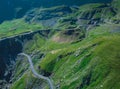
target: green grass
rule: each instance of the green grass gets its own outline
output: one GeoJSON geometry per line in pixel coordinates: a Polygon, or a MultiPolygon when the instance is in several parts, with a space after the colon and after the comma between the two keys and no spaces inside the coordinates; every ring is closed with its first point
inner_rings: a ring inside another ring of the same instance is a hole
{"type": "Polygon", "coordinates": [[[6,21],[1,24],[0,25],[0,38],[5,37],[12,36],[24,33],[25,32],[29,32],[38,30],[43,29],[42,25],[40,24],[36,24],[32,23],[32,24],[27,23],[23,20],[22,19],[18,19],[16,20],[10,21],[6,21]]]}
{"type": "MultiPolygon", "coordinates": [[[[41,69],[46,71],[52,73],[51,78],[54,82],[55,86],[56,85],[60,84],[60,89],[119,89],[120,87],[120,76],[119,78],[120,70],[119,72],[120,66],[120,40],[119,42],[120,37],[120,33],[119,32],[115,32],[113,31],[117,28],[119,31],[120,24],[114,24],[110,23],[112,24],[100,24],[100,26],[95,27],[90,30],[87,37],[81,41],[80,41],[73,43],[64,43],[56,42],[51,38],[55,35],[58,36],[56,32],[55,32],[48,38],[47,39],[40,35],[41,34],[36,34],[33,38],[33,39],[27,42],[26,43],[23,50],[27,53],[30,54],[35,53],[33,52],[39,51],[40,53],[44,53],[45,56],[41,59],[39,58],[36,63],[35,58],[33,58],[33,61],[35,61],[35,67],[37,71],[41,71],[36,67],[40,66],[41,69]]],[[[36,83],[30,71],[29,69],[24,75],[22,75],[20,80],[14,82],[11,89],[24,89],[26,86],[26,80],[28,79],[32,80],[33,79],[34,81],[29,81],[33,84],[29,87],[34,86],[36,83]]],[[[89,13],[90,12],[94,9],[102,5],[100,4],[92,4],[88,5],[82,6],[78,12],[64,18],[62,19],[65,20],[69,20],[72,16],[72,20],[74,16],[78,16],[81,12],[85,12],[89,13]]],[[[39,26],[34,24],[33,25],[22,22],[18,23],[19,24],[23,24],[18,28],[22,30],[16,31],[15,30],[15,34],[21,33],[26,31],[28,31],[24,29],[33,28],[33,32],[36,28],[39,28],[39,26]]],[[[67,28],[71,26],[75,26],[76,28],[76,24],[70,25],[69,22],[63,21],[62,21],[57,24],[59,25],[54,28],[56,28],[60,26],[60,30],[64,32],[67,28]]],[[[2,29],[6,29],[14,27],[13,23],[16,23],[20,21],[15,22],[13,21],[12,23],[8,23],[6,27],[7,22],[3,23],[0,28],[2,29]]],[[[110,11],[106,12],[109,16],[105,15],[105,18],[109,18],[113,16],[113,15],[110,11]]],[[[16,72],[17,77],[20,73],[21,73],[22,69],[18,67],[18,69],[16,72]]],[[[99,18],[100,14],[99,13],[94,16],[94,18],[99,18]]],[[[3,35],[5,36],[9,36],[14,33],[10,32],[9,34],[3,35]]],[[[47,84],[44,84],[45,88],[43,89],[48,89],[47,84]]],[[[2,35],[5,31],[5,30],[0,30],[2,35]]],[[[6,32],[8,32],[8,30],[6,30],[6,32]]],[[[63,36],[62,34],[59,35],[63,36]]]]}
{"type": "MultiPolygon", "coordinates": [[[[52,71],[54,74],[53,78],[55,82],[55,84],[59,83],[60,80],[61,82],[61,89],[72,89],[76,87],[81,87],[83,83],[83,85],[82,89],[94,89],[92,88],[103,86],[103,89],[111,89],[111,87],[116,86],[113,88],[117,89],[119,88],[116,83],[116,85],[111,84],[110,86],[106,85],[109,83],[107,77],[109,77],[112,79],[116,74],[116,76],[118,75],[119,63],[119,54],[120,48],[119,46],[120,42],[119,40],[120,36],[117,34],[115,34],[109,33],[110,29],[104,26],[102,28],[102,26],[92,30],[91,30],[89,34],[91,36],[87,39],[83,40],[84,41],[76,44],[73,44],[67,47],[64,51],[68,52],[77,50],[80,46],[81,49],[81,51],[84,50],[86,51],[81,52],[80,56],[76,57],[73,54],[65,56],[57,61],[58,57],[57,58],[55,57],[59,54],[60,55],[62,54],[59,52],[50,57],[49,56],[44,59],[43,60],[41,63],[42,68],[43,68],[48,71],[52,68],[49,67],[53,67],[52,71]],[[89,85],[86,84],[84,80],[85,79],[87,75],[91,75],[91,77],[89,85]],[[80,58],[82,60],[80,64],[76,64],[80,58]],[[54,60],[53,66],[49,66],[53,64],[51,64],[54,60]],[[102,83],[104,80],[105,84],[104,85],[102,83]],[[87,52],[86,48],[87,46],[88,50],[87,52]],[[105,31],[103,33],[103,30],[107,30],[105,31]],[[113,74],[113,76],[110,75],[113,74]],[[96,46],[93,45],[95,44],[96,46]],[[81,46],[79,45],[83,45],[81,46]],[[50,63],[50,65],[48,64],[50,63]],[[44,67],[43,65],[44,63],[44,67]],[[92,75],[91,73],[92,71],[92,75]],[[118,73],[116,73],[117,71],[118,73]],[[97,34],[98,33],[100,34],[97,34]],[[90,45],[92,46],[89,46],[90,45]],[[52,61],[49,61],[50,60],[52,61]]],[[[115,79],[111,81],[113,81],[117,83],[116,81],[119,81],[119,79],[115,79]]],[[[64,55],[64,52],[63,53],[64,55]]]]}
{"type": "MultiPolygon", "coordinates": [[[[36,65],[42,67],[40,68],[48,72],[50,72],[54,75],[51,76],[54,81],[54,83],[55,85],[60,84],[60,88],[63,89],[72,89],[76,88],[87,89],[93,89],[97,87],[98,88],[102,87],[102,89],[110,89],[114,88],[115,89],[119,89],[120,78],[119,77],[119,73],[120,66],[119,68],[120,62],[119,64],[120,54],[120,49],[119,45],[120,43],[119,39],[120,39],[119,33],[112,33],[111,30],[115,29],[115,28],[120,25],[113,25],[105,24],[107,25],[102,25],[93,29],[89,31],[88,36],[87,38],[86,38],[82,41],[72,44],[68,43],[61,43],[52,41],[51,39],[47,40],[46,40],[37,34],[33,39],[34,40],[29,42],[26,44],[27,50],[26,48],[26,52],[30,53],[36,50],[39,50],[45,53],[45,57],[41,60],[43,61],[38,61],[36,65]],[[36,40],[36,41],[33,45],[33,41],[36,40]],[[35,45],[38,44],[38,46],[35,45]],[[30,46],[30,47],[28,46],[29,44],[30,46]]],[[[18,83],[14,85],[13,86],[13,87],[18,86],[22,89],[24,85],[20,85],[20,84],[24,84],[24,81],[26,81],[26,77],[25,79],[23,75],[21,78],[21,80],[17,81],[18,83]]],[[[14,89],[16,88],[11,88],[14,89]]]]}
{"type": "Polygon", "coordinates": [[[36,50],[40,50],[41,49],[43,45],[45,45],[46,38],[45,38],[39,34],[35,34],[32,40],[31,40],[27,42],[26,43],[23,49],[24,49],[25,52],[29,54],[30,53],[34,51],[36,48],[36,50]]]}
{"type": "Polygon", "coordinates": [[[21,78],[21,79],[15,82],[14,84],[15,85],[10,88],[12,89],[24,89],[26,87],[27,75],[29,74],[25,73],[21,78]]]}

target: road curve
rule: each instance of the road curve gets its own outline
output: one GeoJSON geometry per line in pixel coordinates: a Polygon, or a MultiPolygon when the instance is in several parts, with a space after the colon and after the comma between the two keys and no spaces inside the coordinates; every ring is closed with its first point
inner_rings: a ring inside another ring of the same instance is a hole
{"type": "Polygon", "coordinates": [[[50,89],[54,89],[54,87],[50,79],[47,77],[40,75],[35,71],[32,61],[31,62],[31,57],[28,55],[24,53],[21,53],[17,55],[22,55],[26,57],[27,57],[28,61],[29,61],[30,67],[32,72],[37,78],[42,79],[47,81],[50,87],[50,89]]]}

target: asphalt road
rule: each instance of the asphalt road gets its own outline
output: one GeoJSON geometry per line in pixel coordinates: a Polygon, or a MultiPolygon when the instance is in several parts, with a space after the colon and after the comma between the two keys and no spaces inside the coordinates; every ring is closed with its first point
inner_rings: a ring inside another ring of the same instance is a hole
{"type": "Polygon", "coordinates": [[[31,57],[28,55],[24,53],[21,53],[17,55],[22,55],[26,57],[27,57],[28,61],[29,61],[30,67],[32,72],[37,78],[42,79],[47,81],[50,87],[50,89],[54,89],[54,87],[50,79],[49,78],[39,74],[35,71],[33,64],[31,60],[31,57]]]}

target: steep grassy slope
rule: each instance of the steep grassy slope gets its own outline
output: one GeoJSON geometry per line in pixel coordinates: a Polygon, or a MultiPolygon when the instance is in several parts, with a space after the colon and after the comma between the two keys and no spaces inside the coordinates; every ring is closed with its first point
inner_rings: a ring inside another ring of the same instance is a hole
{"type": "MultiPolygon", "coordinates": [[[[46,38],[40,34],[35,34],[33,38],[29,41],[26,41],[23,46],[23,52],[27,53],[27,54],[31,55],[34,66],[38,73],[45,76],[50,77],[54,84],[56,88],[61,89],[120,89],[120,70],[119,72],[120,66],[120,45],[119,47],[120,41],[120,17],[118,5],[115,1],[111,5],[101,4],[90,4],[79,7],[69,7],[63,6],[51,8],[39,9],[34,9],[30,11],[25,15],[23,19],[16,20],[4,23],[0,25],[0,37],[13,36],[22,33],[34,31],[40,29],[50,29],[50,32],[46,38]],[[48,26],[43,24],[44,21],[48,21],[55,22],[54,26],[48,26]],[[66,12],[62,13],[64,8],[67,8],[66,12]],[[58,18],[54,19],[56,15],[58,18]],[[49,14],[46,12],[52,12],[49,14]],[[10,30],[12,28],[13,32],[10,30]],[[8,34],[5,33],[8,32],[8,34]]],[[[20,60],[26,58],[20,57],[17,58],[16,66],[14,71],[14,75],[12,78],[11,89],[49,89],[47,82],[43,80],[38,79],[32,74],[28,64],[27,60],[20,60]]]]}
{"type": "MultiPolygon", "coordinates": [[[[39,41],[38,41],[32,45],[31,43],[31,48],[35,47],[34,48],[34,53],[37,55],[43,53],[44,53],[45,57],[42,57],[42,61],[40,61],[41,57],[32,58],[34,62],[36,59],[35,66],[36,70],[40,71],[44,71],[44,73],[50,73],[55,85],[61,89],[92,89],[96,88],[109,89],[119,89],[120,80],[119,73],[119,62],[120,56],[119,58],[120,53],[120,49],[119,45],[120,43],[119,39],[120,39],[119,33],[116,33],[116,28],[120,27],[120,25],[111,25],[105,24],[107,25],[102,25],[93,29],[89,32],[88,37],[83,40],[83,41],[75,43],[63,43],[55,42],[50,39],[44,43],[43,47],[39,41]],[[36,50],[42,51],[40,52],[36,54],[36,50]],[[35,44],[39,45],[41,46],[34,46],[35,44]],[[40,66],[39,67],[39,68],[36,67],[40,66]]],[[[35,85],[38,80],[39,79],[35,79],[36,82],[31,82],[31,85],[29,85],[29,79],[27,82],[25,78],[30,79],[31,79],[32,76],[30,72],[25,72],[24,76],[23,74],[21,78],[21,79],[13,83],[13,87],[10,89],[19,89],[24,88],[29,86],[34,87],[34,83],[35,85]]],[[[29,48],[24,50],[26,50],[26,51],[31,49],[29,48]]],[[[29,50],[28,53],[30,52],[29,50]]]]}

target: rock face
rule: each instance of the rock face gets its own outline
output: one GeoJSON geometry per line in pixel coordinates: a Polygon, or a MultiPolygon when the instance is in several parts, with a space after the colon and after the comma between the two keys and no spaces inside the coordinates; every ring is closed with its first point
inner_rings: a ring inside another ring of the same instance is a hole
{"type": "Polygon", "coordinates": [[[85,30],[88,26],[89,25],[98,25],[102,23],[106,23],[110,22],[115,23],[119,23],[119,20],[115,19],[111,19],[117,15],[117,10],[116,12],[115,8],[108,4],[96,4],[96,6],[93,4],[89,4],[89,5],[82,7],[82,5],[79,9],[79,7],[75,6],[60,6],[49,8],[39,8],[33,9],[29,11],[25,14],[24,19],[27,23],[37,23],[37,24],[39,23],[43,25],[45,27],[52,28],[56,27],[60,29],[63,29],[59,27],[64,27],[68,29],[72,29],[78,26],[79,27],[84,26],[85,28],[85,30]],[[84,10],[82,9],[81,8],[84,8],[84,10]],[[90,7],[92,8],[89,8],[90,7]]]}
{"type": "MultiPolygon", "coordinates": [[[[15,69],[15,64],[20,67],[20,68],[16,68],[17,71],[21,70],[24,74],[25,72],[26,71],[19,69],[21,68],[22,65],[18,65],[21,64],[25,64],[23,66],[22,68],[25,69],[26,62],[20,62],[17,64],[16,59],[17,55],[23,51],[24,51],[24,50],[26,46],[27,51],[25,50],[25,52],[31,51],[30,52],[30,53],[35,60],[32,61],[35,62],[35,66],[37,67],[38,60],[42,60],[43,56],[50,60],[50,61],[43,60],[43,65],[38,66],[37,70],[42,74],[45,76],[56,77],[54,81],[58,81],[62,82],[67,80],[66,77],[79,72],[79,70],[87,66],[90,61],[86,59],[94,60],[93,61],[95,60],[91,58],[93,54],[92,53],[94,49],[94,46],[99,45],[97,42],[90,43],[91,46],[86,47],[87,43],[85,44],[83,41],[83,46],[85,45],[84,49],[80,46],[82,48],[77,48],[78,45],[80,41],[88,38],[88,31],[95,27],[96,28],[100,27],[101,24],[101,26],[105,23],[117,21],[117,24],[120,20],[116,20],[112,18],[116,16],[117,16],[117,10],[113,7],[107,4],[101,4],[99,5],[97,4],[93,5],[91,4],[86,7],[85,5],[84,8],[76,6],[59,6],[51,8],[39,8],[33,9],[29,11],[26,14],[23,19],[28,23],[44,23],[41,25],[48,26],[51,30],[43,30],[34,32],[24,33],[20,35],[12,37],[4,38],[0,41],[0,89],[6,89],[8,84],[12,84],[18,80],[19,84],[12,86],[15,87],[10,89],[16,89],[21,83],[20,76],[27,81],[26,86],[22,86],[25,88],[27,85],[26,89],[30,89],[32,86],[33,88],[32,89],[38,89],[42,87],[42,82],[37,81],[32,79],[30,75],[27,80],[21,72],[14,78],[15,69]],[[67,70],[71,69],[69,73],[62,73],[63,77],[59,77],[61,70],[59,69],[60,73],[57,76],[57,74],[56,70],[54,73],[53,69],[55,68],[57,69],[56,65],[63,69],[67,70]],[[44,44],[44,39],[42,42],[40,37],[48,38],[48,41],[44,44]],[[56,64],[60,61],[64,60],[64,62],[62,64],[66,65],[65,66],[58,64],[60,65],[56,64]],[[77,61],[73,63],[71,62],[74,58],[79,61],[77,61]],[[68,61],[63,59],[68,56],[70,56],[69,59],[67,58],[68,61]],[[81,66],[80,62],[86,63],[85,65],[81,66]],[[70,43],[68,47],[66,46],[65,42],[70,43]],[[76,50],[72,49],[70,48],[74,46],[76,50]],[[67,64],[69,62],[70,66],[71,67],[66,66],[67,64]],[[66,54],[61,52],[65,50],[66,54]],[[55,29],[52,29],[49,27],[53,27],[55,29]],[[44,62],[46,62],[45,66],[44,68],[44,62]],[[42,53],[42,50],[46,51],[42,53]],[[75,54],[75,58],[73,55],[71,54],[75,54]],[[84,54],[81,56],[79,55],[84,54]],[[58,32],[55,31],[57,30],[58,32]],[[64,43],[65,45],[62,44],[64,43]],[[51,53],[50,55],[48,54],[51,53]]],[[[89,85],[93,83],[90,82],[95,79],[95,80],[100,79],[97,77],[93,79],[92,80],[94,68],[93,69],[91,65],[90,70],[91,71],[87,71],[89,69],[85,69],[85,71],[89,72],[84,75],[86,76],[80,76],[79,81],[81,78],[81,84],[77,84],[73,87],[80,88],[84,88],[89,85]]],[[[18,7],[18,13],[22,15],[21,13],[22,9],[18,7]]],[[[118,28],[111,32],[111,33],[118,32],[119,28],[118,26],[118,28]]],[[[63,85],[59,85],[59,83],[58,82],[58,87],[65,86],[63,85]]],[[[75,82],[73,81],[72,80],[71,84],[75,82]]],[[[68,89],[72,86],[67,86],[69,87],[68,89]]],[[[93,39],[92,37],[89,39],[93,39]]],[[[26,65],[26,69],[27,71],[27,67],[26,65]]],[[[84,71],[80,72],[84,73],[84,71]]],[[[79,76],[80,75],[77,75],[78,78],[79,76]]],[[[74,77],[76,80],[76,76],[74,77]]],[[[71,82],[71,78],[67,78],[70,79],[71,82]]],[[[67,89],[66,86],[65,89],[67,89]]],[[[95,61],[96,63],[96,58],[95,61]]],[[[26,74],[29,75],[28,73],[26,74]]],[[[23,88],[18,88],[21,89],[23,88]]]]}
{"type": "Polygon", "coordinates": [[[57,6],[59,7],[55,7],[48,9],[50,8],[46,9],[40,9],[42,8],[33,9],[29,11],[28,11],[24,17],[25,21],[31,23],[41,23],[45,26],[47,26],[52,27],[56,25],[54,24],[56,24],[58,19],[63,17],[64,16],[65,16],[72,13],[72,9],[70,7],[66,6],[57,6]]]}
{"type": "MultiPolygon", "coordinates": [[[[3,80],[7,82],[7,83],[11,82],[10,79],[11,81],[12,71],[13,71],[16,60],[17,55],[22,52],[23,47],[26,41],[28,41],[32,39],[34,35],[38,33],[39,34],[42,36],[46,37],[45,33],[46,34],[49,34],[50,30],[45,30],[41,31],[38,31],[29,33],[25,33],[25,34],[13,37],[2,39],[4,40],[0,40],[0,80],[3,80]]],[[[2,85],[5,83],[0,83],[0,85],[2,85]]]]}
{"type": "Polygon", "coordinates": [[[1,59],[0,65],[0,69],[1,67],[0,72],[0,79],[4,79],[8,81],[9,81],[9,79],[11,75],[11,67],[12,69],[11,64],[13,65],[15,61],[15,59],[18,53],[20,53],[22,50],[22,44],[18,41],[13,38],[11,39],[7,39],[0,42],[0,61],[1,59]]]}
{"type": "Polygon", "coordinates": [[[33,19],[34,21],[41,20],[45,20],[50,19],[54,17],[54,18],[59,17],[60,17],[67,14],[72,13],[72,11],[70,7],[66,6],[60,6],[55,8],[50,9],[52,8],[48,9],[44,10],[45,9],[41,10],[43,9],[35,9],[30,11],[26,14],[25,19],[27,21],[29,21],[33,19]]]}

